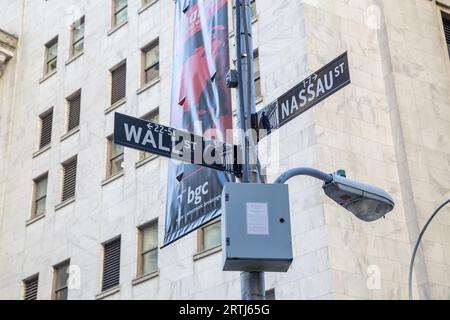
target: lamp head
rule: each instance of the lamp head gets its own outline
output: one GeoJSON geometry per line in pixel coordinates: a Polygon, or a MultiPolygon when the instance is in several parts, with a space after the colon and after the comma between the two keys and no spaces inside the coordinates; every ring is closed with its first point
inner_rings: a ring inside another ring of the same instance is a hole
{"type": "Polygon", "coordinates": [[[354,214],[355,216],[364,221],[369,222],[377,220],[383,217],[393,209],[395,205],[393,198],[385,191],[379,188],[356,181],[351,180],[339,175],[332,174],[332,181],[323,185],[324,192],[328,197],[354,214]]]}

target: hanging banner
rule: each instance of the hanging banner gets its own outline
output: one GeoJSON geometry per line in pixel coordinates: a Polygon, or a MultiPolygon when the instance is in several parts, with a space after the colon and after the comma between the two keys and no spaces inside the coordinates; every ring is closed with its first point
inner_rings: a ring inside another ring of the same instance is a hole
{"type": "MultiPolygon", "coordinates": [[[[226,130],[232,129],[231,90],[227,88],[225,79],[229,68],[228,0],[175,0],[174,48],[171,108],[171,127],[184,130],[200,136],[207,140],[214,140],[232,144],[226,137],[226,130]]],[[[221,215],[221,196],[224,183],[233,180],[232,175],[225,172],[172,160],[169,165],[164,247],[211,221],[221,215]]]]}

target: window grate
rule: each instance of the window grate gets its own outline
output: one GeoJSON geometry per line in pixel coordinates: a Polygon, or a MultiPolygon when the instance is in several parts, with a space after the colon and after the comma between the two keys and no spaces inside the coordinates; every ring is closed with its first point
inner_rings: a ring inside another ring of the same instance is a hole
{"type": "Polygon", "coordinates": [[[32,278],[24,281],[24,300],[37,300],[38,286],[38,276],[36,276],[32,278]]]}
{"type": "Polygon", "coordinates": [[[103,268],[102,287],[102,291],[106,291],[115,287],[119,285],[120,281],[120,259],[121,243],[121,239],[119,238],[104,245],[104,257],[103,268]]]}
{"type": "Polygon", "coordinates": [[[75,197],[76,187],[77,162],[77,158],[76,158],[72,160],[63,165],[63,183],[62,198],[62,202],[64,202],[71,199],[75,197]]]}
{"type": "Polygon", "coordinates": [[[81,92],[78,92],[73,96],[67,99],[68,103],[68,115],[67,128],[67,132],[69,132],[74,129],[78,127],[80,122],[80,118],[81,98],[81,92]]]}
{"type": "Polygon", "coordinates": [[[113,105],[118,102],[126,96],[126,63],[125,63],[120,66],[111,72],[112,76],[111,89],[111,105],[113,105]]]}
{"type": "Polygon", "coordinates": [[[448,50],[450,56],[450,15],[443,13],[443,24],[446,41],[448,50]]]}
{"type": "Polygon", "coordinates": [[[41,125],[40,146],[39,144],[40,148],[41,149],[51,144],[52,130],[53,115],[53,111],[51,111],[40,117],[42,118],[41,119],[41,125]]]}

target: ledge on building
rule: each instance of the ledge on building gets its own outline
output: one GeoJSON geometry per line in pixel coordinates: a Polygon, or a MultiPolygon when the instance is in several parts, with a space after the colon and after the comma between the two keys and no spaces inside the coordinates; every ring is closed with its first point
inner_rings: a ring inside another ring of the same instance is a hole
{"type": "Polygon", "coordinates": [[[62,136],[61,135],[60,142],[64,142],[62,141],[66,140],[72,136],[80,132],[80,128],[78,127],[77,127],[73,129],[68,132],[62,136]]]}
{"type": "Polygon", "coordinates": [[[260,97],[256,97],[255,104],[257,105],[263,102],[264,101],[263,96],[258,96],[260,97]]]}
{"type": "Polygon", "coordinates": [[[113,295],[119,292],[120,292],[120,285],[119,285],[115,287],[103,292],[96,295],[95,298],[97,300],[101,300],[108,297],[113,295]]]}
{"type": "Polygon", "coordinates": [[[150,88],[154,86],[160,82],[160,77],[154,79],[153,80],[146,84],[141,88],[137,90],[137,95],[139,95],[144,92],[148,90],[150,88]]]}
{"type": "Polygon", "coordinates": [[[65,63],[66,66],[77,60],[79,57],[83,56],[84,52],[84,51],[81,52],[69,58],[65,63]]]}
{"type": "Polygon", "coordinates": [[[155,0],[151,1],[143,6],[138,10],[138,14],[140,14],[145,11],[150,7],[154,5],[154,4],[158,2],[158,0],[155,0]]]}
{"type": "Polygon", "coordinates": [[[57,211],[63,208],[72,204],[76,201],[76,198],[74,197],[72,198],[67,200],[55,206],[55,211],[57,211]]]}
{"type": "Polygon", "coordinates": [[[125,97],[123,98],[112,105],[105,110],[105,115],[109,114],[109,113],[127,103],[127,97],[125,97]]]}
{"type": "Polygon", "coordinates": [[[7,63],[10,59],[14,58],[17,46],[18,40],[16,37],[0,29],[0,78],[2,75],[4,70],[7,63]]]}
{"type": "Polygon", "coordinates": [[[128,19],[119,24],[115,26],[114,26],[107,32],[107,36],[109,36],[116,32],[116,31],[120,29],[124,26],[128,24],[128,19]]]}
{"type": "Polygon", "coordinates": [[[158,156],[156,155],[151,155],[146,158],[139,161],[135,164],[135,168],[137,169],[146,165],[147,163],[152,162],[157,159],[158,159],[158,156]]]}
{"type": "Polygon", "coordinates": [[[132,280],[132,285],[135,286],[150,280],[155,278],[159,277],[160,273],[161,272],[157,271],[152,273],[151,273],[147,275],[141,276],[137,278],[132,280]]]}
{"type": "Polygon", "coordinates": [[[218,246],[205,251],[199,253],[195,255],[194,255],[193,259],[194,261],[198,261],[205,258],[215,254],[222,251],[222,246],[220,245],[218,246]]]}
{"type": "Polygon", "coordinates": [[[122,171],[118,173],[113,176],[106,179],[102,181],[102,187],[103,187],[121,178],[125,175],[125,171],[123,169],[122,171]]]}
{"type": "Polygon", "coordinates": [[[45,219],[46,213],[42,213],[44,214],[41,214],[30,219],[26,221],[26,225],[27,227],[37,222],[38,221],[42,220],[44,217],[45,219]]]}
{"type": "Polygon", "coordinates": [[[32,157],[35,158],[41,155],[51,149],[51,145],[48,145],[40,149],[33,153],[32,157]]]}
{"type": "Polygon", "coordinates": [[[40,84],[44,82],[53,76],[57,73],[57,69],[56,69],[51,72],[43,76],[39,81],[40,84]]]}

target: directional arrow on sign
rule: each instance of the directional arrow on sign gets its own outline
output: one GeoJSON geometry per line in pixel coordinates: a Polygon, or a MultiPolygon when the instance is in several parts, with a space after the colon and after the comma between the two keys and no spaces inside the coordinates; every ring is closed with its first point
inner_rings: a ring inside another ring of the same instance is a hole
{"type": "Polygon", "coordinates": [[[265,107],[256,114],[253,115],[253,128],[258,131],[258,141],[305,112],[317,104],[351,83],[347,53],[344,53],[319,70],[314,73],[276,100],[265,107]]]}
{"type": "Polygon", "coordinates": [[[206,141],[201,137],[188,132],[165,126],[141,119],[132,117],[119,113],[115,113],[114,134],[114,143],[123,146],[151,153],[165,157],[207,167],[213,169],[231,173],[239,177],[242,172],[242,162],[238,161],[240,153],[237,146],[213,141],[206,141]]]}

